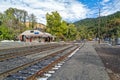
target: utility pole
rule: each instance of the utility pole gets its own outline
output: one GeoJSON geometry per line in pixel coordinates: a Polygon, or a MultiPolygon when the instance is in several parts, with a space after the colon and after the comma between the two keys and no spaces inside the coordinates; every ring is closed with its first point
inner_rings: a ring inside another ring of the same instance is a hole
{"type": "Polygon", "coordinates": [[[100,34],[100,26],[101,28],[100,22],[101,24],[100,15],[100,5],[99,8],[99,15],[98,19],[99,17],[98,26],[98,36],[99,38],[98,43],[100,44],[101,35],[100,34]]]}

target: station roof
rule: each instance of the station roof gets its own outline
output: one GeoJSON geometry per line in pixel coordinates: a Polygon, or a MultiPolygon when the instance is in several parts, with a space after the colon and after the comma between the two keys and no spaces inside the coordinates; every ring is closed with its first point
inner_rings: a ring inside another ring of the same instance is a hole
{"type": "Polygon", "coordinates": [[[43,34],[44,33],[38,30],[27,30],[20,34],[20,35],[33,36],[42,36],[43,34]]]}
{"type": "Polygon", "coordinates": [[[27,30],[25,31],[19,35],[23,35],[28,36],[31,37],[29,36],[36,37],[52,37],[52,35],[50,33],[42,32],[38,30],[27,30]]]}

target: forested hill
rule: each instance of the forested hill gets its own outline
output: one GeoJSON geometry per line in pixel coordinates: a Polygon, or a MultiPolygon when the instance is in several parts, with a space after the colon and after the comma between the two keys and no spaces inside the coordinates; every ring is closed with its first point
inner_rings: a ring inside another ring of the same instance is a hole
{"type": "MultiPolygon", "coordinates": [[[[119,11],[115,13],[107,16],[104,16],[100,17],[100,21],[101,25],[105,25],[109,25],[111,23],[112,25],[113,21],[115,21],[119,23],[120,21],[120,11],[119,11]],[[108,23],[109,23],[109,24],[108,24],[108,23]]],[[[93,27],[98,26],[99,22],[99,19],[97,18],[88,18],[75,22],[74,23],[77,27],[82,26],[93,27]]]]}
{"type": "Polygon", "coordinates": [[[84,38],[89,38],[102,37],[100,38],[110,37],[111,38],[120,37],[120,11],[119,11],[115,13],[107,16],[103,16],[99,18],[89,18],[78,21],[74,23],[78,29],[80,33],[80,37],[81,36],[84,38]]]}
{"type": "Polygon", "coordinates": [[[97,21],[97,19],[93,18],[88,18],[81,20],[74,23],[76,26],[76,27],[85,26],[94,26],[97,21]]]}

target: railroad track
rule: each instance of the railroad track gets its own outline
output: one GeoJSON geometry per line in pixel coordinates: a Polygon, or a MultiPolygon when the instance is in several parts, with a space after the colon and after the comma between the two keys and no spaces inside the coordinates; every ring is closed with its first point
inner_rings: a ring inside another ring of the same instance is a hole
{"type": "Polygon", "coordinates": [[[26,80],[37,80],[35,79],[39,76],[43,77],[41,76],[44,76],[44,73],[48,72],[50,70],[56,65],[67,58],[72,52],[78,48],[79,47],[77,47],[73,49],[67,53],[61,56],[58,57],[60,58],[58,58],[51,63],[46,66],[33,75],[27,78],[26,80]]]}
{"type": "Polygon", "coordinates": [[[43,57],[49,54],[51,51],[52,49],[52,52],[56,50],[57,49],[62,48],[60,47],[70,46],[68,45],[64,44],[66,45],[62,44],[64,45],[58,45],[57,47],[57,44],[54,48],[52,47],[48,48],[50,49],[46,48],[45,47],[46,50],[39,51],[41,50],[34,51],[30,52],[32,51],[27,51],[30,53],[26,53],[28,55],[24,55],[25,54],[24,53],[20,53],[22,54],[25,56],[20,56],[5,60],[0,62],[0,73],[2,73],[8,70],[15,68],[24,64],[35,60],[43,57]]]}
{"type": "MultiPolygon", "coordinates": [[[[47,49],[47,50],[60,46],[65,46],[65,44],[63,45],[56,44],[58,45],[54,44],[56,45],[51,44],[53,45],[48,44],[50,45],[43,45],[37,46],[27,47],[27,49],[22,48],[24,50],[20,50],[19,52],[18,48],[16,51],[5,54],[1,54],[0,57],[0,61],[2,61],[13,58],[23,56],[28,55],[39,52],[44,51],[47,49]]],[[[9,48],[9,50],[10,50],[10,49],[9,48]]],[[[21,48],[20,48],[20,49],[21,49],[21,48]]]]}
{"type": "MultiPolygon", "coordinates": [[[[13,69],[12,69],[0,74],[0,79],[3,80],[11,80],[6,78],[15,78],[15,76],[19,76],[18,75],[20,76],[16,78],[19,78],[18,80],[27,80],[25,79],[29,80],[33,80],[34,77],[35,79],[37,75],[44,74],[42,73],[46,71],[43,71],[43,69],[47,70],[45,69],[51,66],[48,64],[53,63],[50,65],[54,66],[52,65],[62,60],[67,56],[71,54],[71,52],[72,52],[77,48],[79,47],[75,45],[76,46],[69,46],[63,49],[48,55],[43,57],[39,59],[37,59],[33,61],[20,66],[13,69]],[[22,77],[21,75],[25,75],[24,76],[26,75],[26,77],[22,77]],[[32,70],[30,69],[33,69],[30,67],[36,67],[32,70]],[[32,73],[33,72],[30,73],[28,72],[32,71],[34,72],[32,73]],[[34,70],[37,69],[39,70],[34,70]],[[39,72],[37,71],[40,70],[39,72]],[[26,70],[27,72],[25,72],[26,70]]],[[[12,80],[16,80],[17,79],[10,79],[12,80]]]]}
{"type": "MultiPolygon", "coordinates": [[[[24,68],[28,66],[32,65],[36,63],[40,60],[45,59],[43,58],[41,59],[39,59],[35,61],[28,63],[16,68],[3,73],[2,75],[6,75],[5,76],[10,74],[15,71],[19,69],[24,68]]],[[[49,54],[49,56],[50,56],[50,55],[49,54]]]]}

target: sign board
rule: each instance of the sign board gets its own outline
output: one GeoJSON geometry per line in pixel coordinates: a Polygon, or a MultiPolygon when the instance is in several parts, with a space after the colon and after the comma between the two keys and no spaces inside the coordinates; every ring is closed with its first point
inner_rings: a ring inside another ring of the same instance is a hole
{"type": "Polygon", "coordinates": [[[39,32],[34,32],[34,34],[39,34],[39,32]]]}

